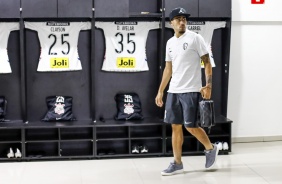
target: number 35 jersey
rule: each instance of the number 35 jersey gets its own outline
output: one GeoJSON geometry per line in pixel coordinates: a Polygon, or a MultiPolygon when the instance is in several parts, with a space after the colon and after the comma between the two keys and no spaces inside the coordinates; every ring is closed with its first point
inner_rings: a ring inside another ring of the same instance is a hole
{"type": "Polygon", "coordinates": [[[123,72],[132,72],[147,71],[149,70],[147,62],[146,51],[145,49],[147,37],[150,30],[159,28],[159,22],[133,22],[96,22],[96,27],[103,29],[105,37],[106,43],[106,50],[102,70],[106,71],[123,72]]]}
{"type": "Polygon", "coordinates": [[[51,71],[49,72],[65,71],[82,70],[82,68],[79,56],[77,47],[78,43],[78,39],[80,30],[86,30],[91,29],[91,22],[25,22],[25,28],[37,31],[41,47],[41,52],[38,66],[37,71],[44,72],[51,71]]]}
{"type": "Polygon", "coordinates": [[[19,30],[19,23],[17,22],[5,22],[1,23],[0,24],[0,61],[0,73],[10,73],[12,72],[8,56],[7,48],[8,40],[10,32],[15,30],[19,30]]]}

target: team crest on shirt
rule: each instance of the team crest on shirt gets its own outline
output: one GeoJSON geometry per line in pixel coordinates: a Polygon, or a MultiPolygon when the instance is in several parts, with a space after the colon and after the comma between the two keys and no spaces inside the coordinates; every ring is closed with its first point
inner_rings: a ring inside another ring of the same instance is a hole
{"type": "Polygon", "coordinates": [[[183,45],[183,49],[186,50],[188,47],[188,43],[184,43],[183,45]]]}

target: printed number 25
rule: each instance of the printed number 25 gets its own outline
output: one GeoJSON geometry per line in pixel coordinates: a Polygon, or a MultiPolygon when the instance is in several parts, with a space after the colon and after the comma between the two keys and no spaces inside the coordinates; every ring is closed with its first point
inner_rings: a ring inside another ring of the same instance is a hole
{"type": "MultiPolygon", "coordinates": [[[[133,54],[135,52],[136,46],[135,42],[129,38],[131,37],[129,36],[135,36],[135,33],[128,33],[127,36],[127,44],[130,44],[130,42],[133,46],[132,50],[128,50],[127,48],[127,52],[130,54],[133,54]]],[[[115,49],[116,52],[118,53],[122,53],[124,48],[123,39],[123,34],[119,32],[117,33],[116,33],[115,37],[119,37],[118,36],[120,37],[120,41],[118,42],[120,45],[120,50],[115,49]]]]}
{"type": "MultiPolygon", "coordinates": [[[[62,53],[65,55],[67,55],[69,53],[70,49],[70,45],[68,41],[64,41],[64,37],[69,36],[69,34],[62,34],[61,37],[61,43],[62,45],[66,44],[67,46],[67,50],[65,53],[62,49],[62,53]]],[[[51,51],[53,47],[56,43],[57,42],[57,38],[56,35],[52,34],[51,34],[47,37],[49,38],[53,37],[54,39],[53,43],[52,44],[49,49],[49,55],[57,55],[57,53],[54,53],[51,51]]]]}

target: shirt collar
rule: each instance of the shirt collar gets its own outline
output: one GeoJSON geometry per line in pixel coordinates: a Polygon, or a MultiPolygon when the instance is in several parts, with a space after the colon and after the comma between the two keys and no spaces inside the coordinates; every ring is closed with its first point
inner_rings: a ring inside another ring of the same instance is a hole
{"type": "Polygon", "coordinates": [[[180,39],[186,35],[188,30],[186,29],[184,34],[183,34],[178,38],[177,38],[175,34],[174,35],[175,38],[177,39],[180,39]]]}

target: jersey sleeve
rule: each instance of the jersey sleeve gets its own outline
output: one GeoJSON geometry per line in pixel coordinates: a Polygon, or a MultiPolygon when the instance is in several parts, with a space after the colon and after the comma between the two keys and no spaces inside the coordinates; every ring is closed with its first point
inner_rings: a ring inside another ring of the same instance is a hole
{"type": "Polygon", "coordinates": [[[211,22],[212,24],[212,26],[214,29],[223,28],[226,26],[226,22],[225,21],[221,21],[219,22],[211,22]]]}
{"type": "Polygon", "coordinates": [[[91,29],[91,22],[81,22],[81,30],[87,30],[91,29]]]}
{"type": "Polygon", "coordinates": [[[103,29],[104,32],[108,30],[111,31],[109,30],[113,30],[113,27],[111,27],[115,25],[114,22],[95,22],[95,27],[98,28],[103,29]]]}
{"type": "Polygon", "coordinates": [[[151,30],[152,29],[156,29],[160,28],[160,22],[154,21],[156,22],[147,22],[146,25],[147,29],[151,30]]]}
{"type": "Polygon", "coordinates": [[[102,22],[95,22],[95,27],[98,28],[104,29],[103,28],[105,27],[103,25],[105,24],[102,22]]]}
{"type": "Polygon", "coordinates": [[[208,50],[205,42],[202,36],[198,34],[196,34],[195,39],[194,41],[196,46],[196,50],[197,50],[200,57],[208,53],[208,50]]]}
{"type": "Polygon", "coordinates": [[[20,28],[19,23],[18,22],[14,22],[12,23],[8,23],[9,27],[9,30],[12,31],[19,30],[20,28]]]}
{"type": "Polygon", "coordinates": [[[25,26],[25,28],[37,31],[39,27],[43,27],[41,26],[42,24],[42,22],[24,22],[25,26]]]}
{"type": "Polygon", "coordinates": [[[165,28],[169,28],[172,29],[172,27],[169,21],[166,21],[165,24],[165,28]]]}

